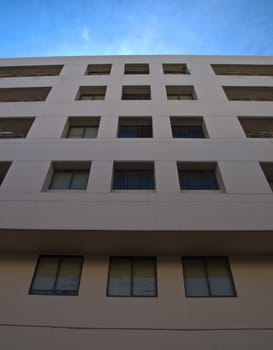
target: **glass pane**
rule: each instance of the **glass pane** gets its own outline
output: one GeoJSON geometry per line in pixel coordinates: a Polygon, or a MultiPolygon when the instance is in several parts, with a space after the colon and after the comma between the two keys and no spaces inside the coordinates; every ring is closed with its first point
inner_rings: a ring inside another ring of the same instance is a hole
{"type": "Polygon", "coordinates": [[[215,189],[219,189],[218,184],[214,170],[208,170],[204,169],[200,170],[196,169],[192,170],[182,169],[179,172],[180,183],[181,189],[194,189],[199,190],[205,189],[203,190],[215,189]]]}
{"type": "Polygon", "coordinates": [[[183,266],[184,276],[185,282],[186,296],[193,297],[209,296],[208,281],[207,283],[206,272],[205,267],[203,259],[183,258],[183,266]]]}
{"type": "Polygon", "coordinates": [[[81,96],[80,94],[79,100],[93,100],[94,99],[94,95],[90,94],[91,95],[87,94],[82,94],[81,96]]]}
{"type": "Polygon", "coordinates": [[[88,171],[76,171],[78,172],[73,172],[73,176],[72,181],[70,187],[70,189],[86,189],[88,178],[88,171]]]}
{"type": "Polygon", "coordinates": [[[83,134],[84,130],[84,128],[82,127],[70,127],[67,137],[70,138],[81,138],[83,134]]]}
{"type": "Polygon", "coordinates": [[[31,294],[50,294],[54,293],[54,286],[56,278],[57,270],[58,272],[59,258],[57,257],[40,257],[39,261],[34,279],[32,283],[31,292],[31,294]]]}
{"type": "Polygon", "coordinates": [[[61,259],[61,263],[55,290],[55,294],[63,294],[74,295],[78,293],[78,289],[80,278],[82,259],[81,257],[62,257],[61,259]]]}
{"type": "Polygon", "coordinates": [[[50,187],[50,189],[61,189],[59,190],[65,189],[69,189],[70,184],[72,176],[72,173],[68,171],[55,171],[50,187]]]}
{"type": "Polygon", "coordinates": [[[173,125],[172,127],[173,137],[176,138],[204,138],[203,130],[201,126],[187,126],[177,125],[173,125]]]}
{"type": "Polygon", "coordinates": [[[131,294],[131,261],[130,259],[120,258],[113,258],[111,259],[109,275],[108,291],[108,295],[111,296],[130,296],[131,294]]]}
{"type": "Polygon", "coordinates": [[[234,296],[235,293],[229,267],[228,262],[226,258],[215,258],[211,259],[206,259],[208,278],[211,294],[213,296],[234,296]]]}
{"type": "Polygon", "coordinates": [[[97,136],[98,127],[96,126],[92,127],[85,127],[85,131],[83,137],[86,138],[96,138],[97,136]]]}
{"type": "Polygon", "coordinates": [[[114,175],[114,181],[113,188],[116,189],[154,189],[154,175],[153,170],[135,169],[116,169],[114,175]]]}
{"type": "Polygon", "coordinates": [[[156,287],[155,264],[155,259],[139,258],[133,260],[133,296],[156,296],[156,287]]]}
{"type": "Polygon", "coordinates": [[[143,138],[148,138],[152,137],[152,127],[149,125],[121,125],[119,128],[119,137],[122,138],[138,138],[136,137],[143,138]]]}
{"type": "Polygon", "coordinates": [[[103,95],[93,95],[93,100],[104,100],[105,96],[103,95]]]}
{"type": "Polygon", "coordinates": [[[179,98],[180,100],[179,95],[174,95],[168,94],[168,99],[171,100],[179,100],[179,98]]]}

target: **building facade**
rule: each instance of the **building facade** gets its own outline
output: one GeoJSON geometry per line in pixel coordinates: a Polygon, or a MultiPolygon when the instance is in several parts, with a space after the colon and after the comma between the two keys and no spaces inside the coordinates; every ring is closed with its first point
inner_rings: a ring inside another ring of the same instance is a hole
{"type": "Polygon", "coordinates": [[[195,56],[93,56],[85,57],[0,59],[0,289],[0,349],[109,349],[173,349],[235,350],[273,349],[273,111],[273,57],[195,56]]]}

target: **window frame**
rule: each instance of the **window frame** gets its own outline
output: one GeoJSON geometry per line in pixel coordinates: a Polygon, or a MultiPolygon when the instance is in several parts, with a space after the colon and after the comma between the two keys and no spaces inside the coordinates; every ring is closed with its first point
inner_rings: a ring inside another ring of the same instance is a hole
{"type": "Polygon", "coordinates": [[[110,256],[108,262],[108,275],[107,280],[106,297],[117,298],[154,298],[158,297],[158,285],[157,264],[157,257],[155,256],[110,256]],[[153,295],[133,295],[133,262],[134,260],[138,260],[141,259],[149,259],[154,261],[154,277],[155,281],[154,282],[154,287],[155,294],[153,295]],[[109,289],[111,274],[111,261],[114,259],[121,259],[127,260],[125,259],[130,259],[130,295],[110,295],[109,293],[109,289]]]}
{"type": "Polygon", "coordinates": [[[88,64],[85,74],[86,75],[90,76],[94,76],[99,75],[97,76],[106,75],[111,75],[112,65],[112,64],[105,63],[103,64],[88,64]]]}
{"type": "Polygon", "coordinates": [[[106,97],[107,89],[107,85],[83,85],[79,86],[75,99],[77,101],[104,101],[106,97]],[[90,97],[88,98],[83,98],[81,97],[90,97]]]}
{"type": "Polygon", "coordinates": [[[173,139],[181,139],[185,140],[186,139],[203,140],[209,138],[208,134],[203,117],[201,116],[170,116],[170,121],[172,136],[173,139]],[[177,128],[200,128],[199,135],[202,135],[202,137],[195,137],[193,136],[189,133],[183,133],[187,136],[176,136],[179,135],[179,130],[178,132],[177,128]]]}
{"type": "Polygon", "coordinates": [[[38,257],[32,277],[28,295],[49,296],[78,296],[79,292],[82,275],[83,266],[84,262],[84,256],[82,255],[64,255],[52,254],[54,255],[46,254],[42,254],[38,256],[38,257]],[[57,258],[59,259],[58,264],[56,275],[54,283],[54,287],[53,290],[55,289],[58,281],[61,263],[63,259],[67,258],[71,258],[71,257],[75,258],[80,258],[81,262],[80,265],[80,269],[78,282],[77,289],[76,293],[72,294],[60,293],[33,293],[32,291],[32,287],[36,277],[39,265],[41,258],[57,258]]]}
{"type": "Polygon", "coordinates": [[[125,63],[124,68],[124,75],[148,75],[150,74],[150,70],[149,63],[125,63]]]}
{"type": "Polygon", "coordinates": [[[155,166],[154,161],[114,161],[113,164],[112,174],[112,178],[111,191],[114,192],[128,192],[126,191],[133,192],[139,191],[142,192],[155,192],[156,190],[156,185],[155,166]],[[114,188],[115,180],[115,171],[117,170],[121,170],[128,171],[132,170],[139,171],[144,170],[151,171],[153,172],[152,187],[153,188],[114,188]]]}
{"type": "Polygon", "coordinates": [[[162,63],[162,66],[163,74],[172,75],[189,75],[190,73],[189,71],[186,63],[162,63]]]}
{"type": "Polygon", "coordinates": [[[184,289],[185,297],[188,298],[234,298],[238,297],[237,291],[236,290],[233,276],[228,256],[183,256],[181,257],[184,289]],[[210,295],[196,296],[187,295],[186,288],[186,286],[184,264],[183,260],[186,260],[189,259],[203,260],[205,269],[205,275],[208,287],[208,290],[210,295]],[[210,285],[209,281],[209,277],[207,269],[207,265],[206,260],[212,260],[216,259],[223,259],[226,261],[226,265],[229,273],[229,276],[233,291],[233,295],[211,295],[210,285]]]}
{"type": "Polygon", "coordinates": [[[177,170],[179,186],[181,192],[201,193],[205,193],[212,192],[210,193],[224,192],[224,185],[217,162],[189,162],[177,161],[177,170]],[[183,171],[188,171],[213,171],[214,173],[215,179],[217,184],[217,188],[183,188],[181,178],[182,180],[183,174],[182,176],[183,171]]]}
{"type": "Polygon", "coordinates": [[[55,191],[80,190],[86,190],[88,182],[90,170],[82,169],[54,169],[54,170],[49,186],[49,190],[51,191],[55,191]],[[55,177],[56,173],[61,173],[59,172],[66,173],[71,173],[71,178],[69,182],[69,187],[64,189],[57,189],[51,188],[53,182],[55,177]],[[74,173],[87,173],[88,176],[87,177],[86,187],[83,189],[75,189],[71,188],[72,182],[73,184],[73,179],[75,175],[74,173]]]}
{"type": "Polygon", "coordinates": [[[145,139],[149,139],[153,138],[153,121],[152,117],[146,116],[137,117],[139,116],[132,116],[126,117],[120,116],[118,119],[118,123],[117,138],[122,139],[140,139],[144,138],[145,139]],[[136,129],[136,136],[122,136],[121,128],[131,127],[136,129]],[[138,128],[141,130],[142,127],[146,127],[149,128],[148,132],[149,136],[138,136],[139,129],[138,128]]]}
{"type": "Polygon", "coordinates": [[[121,101],[152,101],[151,85],[122,85],[121,97],[121,101]]]}
{"type": "Polygon", "coordinates": [[[167,101],[194,101],[198,100],[198,99],[195,88],[193,85],[165,85],[165,88],[167,101]]]}

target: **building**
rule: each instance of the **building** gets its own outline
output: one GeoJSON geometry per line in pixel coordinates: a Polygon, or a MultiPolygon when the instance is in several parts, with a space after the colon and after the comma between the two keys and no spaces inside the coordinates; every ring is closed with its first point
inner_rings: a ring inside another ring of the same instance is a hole
{"type": "Polygon", "coordinates": [[[60,349],[124,349],[251,350],[273,348],[273,97],[273,57],[169,56],[96,56],[19,59],[0,59],[0,268],[1,272],[0,303],[0,347],[5,350],[60,349]]]}

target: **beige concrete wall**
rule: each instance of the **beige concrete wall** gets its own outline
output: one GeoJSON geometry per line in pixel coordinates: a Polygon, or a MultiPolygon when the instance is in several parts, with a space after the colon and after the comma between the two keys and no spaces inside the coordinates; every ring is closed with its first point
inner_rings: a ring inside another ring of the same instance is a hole
{"type": "Polygon", "coordinates": [[[1,285],[0,294],[0,346],[4,349],[34,349],[38,346],[42,349],[54,348],[67,349],[77,348],[84,349],[90,346],[94,349],[106,349],[110,347],[136,349],[137,345],[147,349],[153,347],[163,349],[172,346],[175,350],[185,346],[191,350],[202,348],[207,349],[237,349],[243,350],[260,348],[264,350],[272,348],[273,334],[272,296],[273,292],[273,258],[264,256],[230,256],[230,264],[238,297],[231,298],[185,298],[183,282],[183,274],[180,256],[159,256],[157,265],[158,287],[158,298],[138,298],[134,297],[120,298],[106,297],[106,290],[108,270],[108,256],[85,255],[79,293],[79,296],[52,296],[28,295],[29,289],[37,259],[37,255],[2,255],[0,262],[1,285]]]}
{"type": "Polygon", "coordinates": [[[14,161],[0,188],[0,228],[62,229],[167,230],[270,230],[273,226],[273,199],[272,192],[258,163],[262,161],[273,162],[273,143],[269,140],[247,139],[236,116],[273,116],[273,102],[237,101],[228,101],[221,86],[225,85],[256,86],[272,86],[272,77],[240,76],[216,76],[209,63],[273,64],[273,57],[163,56],[106,56],[102,57],[81,57],[18,59],[0,59],[0,65],[65,64],[61,74],[56,77],[0,78],[0,87],[53,86],[46,102],[0,103],[0,117],[12,117],[35,116],[35,120],[26,139],[0,140],[0,161],[14,161]],[[112,166],[114,160],[151,160],[155,162],[156,176],[156,190],[151,193],[115,193],[111,192],[112,166]],[[224,184],[221,193],[180,193],[176,161],[217,161],[224,184]],[[42,192],[51,161],[80,160],[93,161],[87,190],[82,192],[42,192]],[[154,139],[116,139],[118,116],[153,116],[154,139]],[[175,139],[171,137],[169,116],[203,116],[209,138],[197,140],[175,139]],[[68,116],[101,116],[101,121],[97,139],[86,140],[61,138],[68,116]],[[152,101],[121,101],[121,89],[123,85],[138,85],[151,85],[152,101]],[[199,99],[194,101],[167,101],[165,85],[193,85],[199,99]],[[78,88],[85,85],[107,85],[106,101],[74,101],[78,88]],[[112,75],[90,76],[84,75],[87,65],[93,63],[112,63],[112,75]],[[150,75],[123,75],[124,63],[150,63],[150,75]],[[163,75],[162,63],[187,63],[191,75],[163,75]]]}

